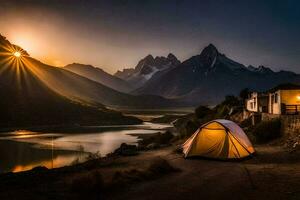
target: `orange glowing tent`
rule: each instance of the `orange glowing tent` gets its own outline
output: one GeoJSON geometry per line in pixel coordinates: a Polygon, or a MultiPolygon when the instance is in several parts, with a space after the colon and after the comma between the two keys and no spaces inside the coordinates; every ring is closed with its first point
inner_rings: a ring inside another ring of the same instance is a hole
{"type": "Polygon", "coordinates": [[[246,157],[254,153],[255,151],[251,143],[246,135],[242,129],[235,123],[231,121],[222,119],[218,119],[209,122],[200,127],[183,145],[183,152],[186,157],[199,156],[211,158],[224,159],[237,159],[246,157]]]}

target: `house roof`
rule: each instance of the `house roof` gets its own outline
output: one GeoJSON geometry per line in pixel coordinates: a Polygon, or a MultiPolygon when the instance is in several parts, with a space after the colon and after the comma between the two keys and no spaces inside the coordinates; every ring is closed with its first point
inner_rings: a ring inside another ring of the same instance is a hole
{"type": "Polygon", "coordinates": [[[274,92],[280,90],[300,90],[300,85],[289,83],[285,84],[281,84],[275,87],[270,89],[270,90],[267,91],[269,92],[274,92]]]}

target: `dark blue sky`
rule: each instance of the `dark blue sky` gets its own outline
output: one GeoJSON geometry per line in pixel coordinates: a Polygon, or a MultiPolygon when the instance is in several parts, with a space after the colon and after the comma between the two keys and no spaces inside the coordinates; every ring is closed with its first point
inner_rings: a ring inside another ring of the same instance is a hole
{"type": "Polygon", "coordinates": [[[108,71],[113,72],[121,68],[134,66],[140,58],[148,54],[159,55],[167,55],[170,51],[183,60],[193,55],[199,54],[202,48],[212,42],[222,53],[246,65],[265,65],[277,70],[292,70],[300,73],[300,12],[300,1],[292,0],[278,1],[274,0],[256,1],[220,0],[216,1],[170,0],[117,0],[113,1],[89,0],[30,0],[24,1],[20,0],[0,1],[0,24],[8,38],[27,46],[32,55],[51,64],[67,64],[71,62],[79,62],[88,63],[102,67],[108,71]],[[11,29],[18,30],[19,35],[12,33],[11,29]],[[23,29],[25,37],[21,40],[23,29]],[[12,20],[11,24],[6,22],[12,20]],[[35,47],[31,46],[35,42],[35,47]],[[55,45],[54,49],[50,46],[55,45]]]}

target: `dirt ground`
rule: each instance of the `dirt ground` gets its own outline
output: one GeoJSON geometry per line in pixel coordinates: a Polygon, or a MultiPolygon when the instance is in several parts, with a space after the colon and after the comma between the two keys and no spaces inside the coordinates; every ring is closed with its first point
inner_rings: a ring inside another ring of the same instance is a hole
{"type": "Polygon", "coordinates": [[[94,189],[90,180],[95,180],[95,178],[89,179],[82,179],[77,186],[81,191],[86,186],[88,192],[84,194],[84,198],[78,197],[76,189],[70,189],[68,185],[74,177],[78,177],[88,174],[94,176],[94,172],[100,172],[104,181],[112,180],[116,173],[124,171],[147,169],[146,164],[156,159],[161,158],[168,161],[171,166],[180,170],[170,173],[165,173],[161,174],[157,177],[144,179],[125,184],[119,183],[108,190],[104,189],[98,199],[121,200],[165,200],[170,199],[183,200],[206,199],[251,199],[255,200],[260,199],[300,199],[300,152],[294,152],[290,153],[279,146],[256,146],[257,156],[240,162],[230,162],[202,159],[185,159],[179,154],[174,152],[174,147],[168,147],[152,151],[142,152],[138,156],[122,157],[106,162],[94,160],[89,163],[81,164],[77,166],[66,167],[52,170],[42,170],[25,172],[14,174],[0,175],[0,200],[20,199],[24,200],[43,199],[91,199],[89,190],[94,189]]]}
{"type": "Polygon", "coordinates": [[[300,154],[295,152],[291,153],[284,150],[278,146],[256,146],[257,155],[253,158],[240,162],[228,162],[200,159],[183,159],[180,155],[172,153],[170,148],[154,151],[144,153],[136,157],[124,158],[122,159],[134,159],[141,162],[146,159],[150,159],[154,157],[161,157],[169,161],[172,166],[182,170],[179,172],[164,176],[159,179],[133,185],[124,191],[112,193],[108,194],[107,198],[116,200],[132,199],[130,200],[138,199],[148,200],[171,199],[183,200],[194,199],[265,199],[300,199],[300,154]]]}

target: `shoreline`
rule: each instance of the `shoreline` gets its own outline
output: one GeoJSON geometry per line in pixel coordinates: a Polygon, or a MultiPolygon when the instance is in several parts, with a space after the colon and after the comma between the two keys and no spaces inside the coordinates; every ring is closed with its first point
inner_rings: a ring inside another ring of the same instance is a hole
{"type": "MultiPolygon", "coordinates": [[[[60,152],[65,150],[71,155],[76,156],[80,151],[71,147],[73,149],[66,149],[62,146],[56,146],[56,148],[52,150],[50,145],[44,146],[43,144],[47,142],[48,140],[55,139],[63,137],[68,137],[74,135],[83,135],[86,133],[88,134],[96,132],[95,134],[99,134],[109,132],[111,128],[117,132],[124,130],[128,131],[136,129],[138,133],[139,128],[141,131],[150,130],[154,133],[145,133],[137,134],[133,133],[131,134],[129,133],[125,135],[137,137],[135,144],[138,144],[140,139],[142,135],[155,135],[160,132],[165,132],[168,128],[161,127],[158,129],[155,128],[156,125],[161,126],[159,125],[168,126],[167,124],[158,124],[148,122],[140,125],[132,125],[110,126],[84,127],[80,127],[83,128],[75,132],[71,130],[71,131],[67,133],[64,131],[59,131],[64,133],[52,133],[57,135],[53,136],[51,135],[51,131],[48,130],[43,132],[37,133],[29,131],[27,134],[25,132],[19,135],[16,133],[9,133],[0,135],[1,142],[4,144],[7,143],[11,144],[11,143],[15,144],[13,149],[21,149],[17,146],[22,146],[24,152],[30,151],[37,152],[39,151],[48,152],[48,154],[51,155],[51,151],[60,156],[60,152]],[[26,140],[26,135],[28,134],[29,139],[26,140]],[[40,140],[42,142],[36,142],[40,140]],[[33,140],[30,139],[32,136],[33,140]],[[21,137],[24,136],[24,139],[21,137]]],[[[95,152],[89,152],[89,150],[81,150],[87,155],[95,155],[95,152]]],[[[112,153],[120,147],[118,146],[111,150],[112,153]]],[[[28,161],[20,165],[26,165],[32,163],[28,161]]],[[[43,164],[34,164],[36,167],[43,164]]],[[[47,160],[50,160],[49,155],[47,160]]],[[[9,164],[11,162],[5,161],[9,164]]],[[[6,155],[2,155],[3,158],[6,155]]],[[[28,157],[31,158],[30,154],[28,157]]],[[[12,157],[11,155],[7,157],[12,157]]],[[[68,163],[64,165],[69,165],[68,163]]],[[[55,144],[59,145],[59,143],[55,144]]],[[[83,147],[85,147],[83,143],[83,147]]]]}

